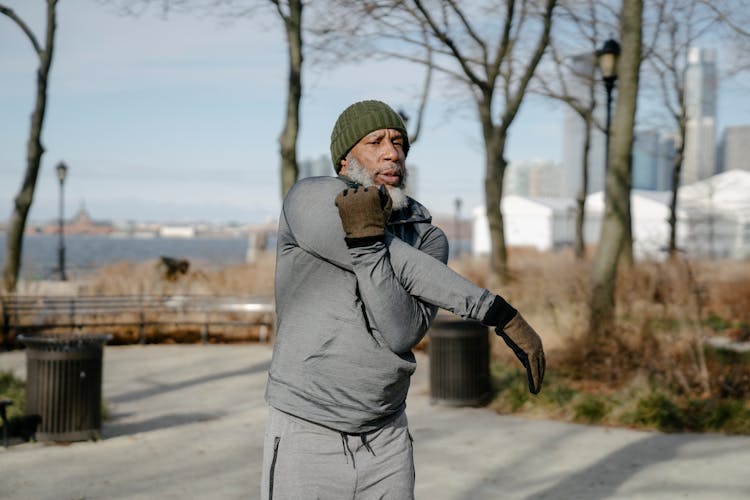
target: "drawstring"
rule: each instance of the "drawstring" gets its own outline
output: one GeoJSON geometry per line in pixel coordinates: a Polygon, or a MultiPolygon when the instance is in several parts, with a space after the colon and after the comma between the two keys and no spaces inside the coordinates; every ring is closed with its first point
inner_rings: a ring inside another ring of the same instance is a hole
{"type": "MultiPolygon", "coordinates": [[[[349,445],[348,440],[349,435],[343,432],[340,432],[342,443],[342,448],[348,464],[349,462],[349,458],[351,455],[352,462],[352,466],[356,469],[355,457],[349,445]]],[[[367,433],[360,433],[359,436],[361,440],[362,444],[366,450],[374,456],[377,456],[369,443],[367,437],[367,433]]]]}
{"type": "Polygon", "coordinates": [[[353,468],[356,468],[354,455],[351,450],[349,446],[348,440],[348,436],[344,432],[340,432],[342,443],[343,451],[347,461],[347,465],[349,462],[349,455],[352,459],[352,464],[353,468]]]}
{"type": "Polygon", "coordinates": [[[360,436],[362,443],[366,450],[370,452],[373,456],[376,456],[372,448],[367,439],[367,434],[365,433],[361,433],[360,436]]]}

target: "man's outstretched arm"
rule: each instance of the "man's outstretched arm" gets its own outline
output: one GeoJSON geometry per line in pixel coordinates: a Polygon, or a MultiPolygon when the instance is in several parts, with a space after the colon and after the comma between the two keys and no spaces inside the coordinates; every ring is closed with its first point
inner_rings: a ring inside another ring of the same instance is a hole
{"type": "MultiPolygon", "coordinates": [[[[388,239],[384,229],[385,221],[389,218],[391,200],[384,188],[378,191],[369,190],[345,190],[335,198],[346,236],[345,240],[355,263],[355,271],[359,277],[361,273],[360,268],[356,263],[359,257],[363,257],[365,262],[370,255],[376,255],[381,251],[376,246],[388,239]],[[360,249],[365,249],[364,253],[358,255],[360,249]],[[368,253],[367,247],[372,247],[368,253]]],[[[478,317],[487,325],[496,327],[496,331],[505,341],[526,368],[530,391],[537,394],[540,390],[545,368],[545,360],[541,340],[534,330],[513,307],[506,303],[502,297],[494,296],[489,310],[478,317]]],[[[430,279],[416,279],[416,286],[410,288],[415,296],[420,296],[419,287],[430,279]]],[[[425,269],[419,269],[416,274],[422,271],[429,273],[438,271],[425,264],[425,269]]],[[[399,244],[404,244],[394,237],[390,248],[394,248],[399,244]]],[[[382,297],[375,292],[372,295],[375,300],[382,297]]],[[[460,282],[454,279],[453,283],[460,287],[460,282]]],[[[459,296],[451,298],[461,300],[459,296]]],[[[370,282],[365,279],[365,286],[370,282]]],[[[410,272],[411,277],[416,275],[410,272]]],[[[452,300],[451,304],[458,303],[452,300]]]]}

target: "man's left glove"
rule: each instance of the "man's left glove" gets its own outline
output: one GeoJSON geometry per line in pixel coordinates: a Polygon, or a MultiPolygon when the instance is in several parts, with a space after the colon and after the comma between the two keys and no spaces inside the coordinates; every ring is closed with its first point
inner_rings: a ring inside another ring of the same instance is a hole
{"type": "Polygon", "coordinates": [[[531,326],[527,323],[519,312],[503,327],[496,327],[496,332],[514,352],[526,369],[528,381],[529,389],[531,393],[536,394],[540,391],[546,367],[546,362],[541,339],[531,326]]]}
{"type": "Polygon", "coordinates": [[[369,244],[375,241],[381,241],[385,233],[385,225],[390,217],[392,206],[392,201],[386,189],[382,185],[380,188],[368,187],[347,188],[337,195],[335,200],[346,236],[345,241],[349,247],[369,244]]]}

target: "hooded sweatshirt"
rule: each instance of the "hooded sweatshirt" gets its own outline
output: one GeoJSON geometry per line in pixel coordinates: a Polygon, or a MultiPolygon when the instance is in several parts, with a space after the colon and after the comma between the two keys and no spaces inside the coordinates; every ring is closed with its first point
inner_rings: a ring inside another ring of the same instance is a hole
{"type": "Polygon", "coordinates": [[[344,234],[334,198],[352,182],[342,176],[307,178],[296,183],[285,198],[279,222],[275,282],[275,296],[277,319],[275,343],[266,392],[266,401],[276,409],[341,432],[362,434],[379,428],[404,410],[410,379],[416,366],[412,349],[423,337],[440,307],[466,318],[483,319],[495,296],[447,268],[448,244],[444,232],[431,224],[431,216],[425,207],[410,198],[406,207],[392,213],[383,242],[350,249],[345,245],[344,234]]]}

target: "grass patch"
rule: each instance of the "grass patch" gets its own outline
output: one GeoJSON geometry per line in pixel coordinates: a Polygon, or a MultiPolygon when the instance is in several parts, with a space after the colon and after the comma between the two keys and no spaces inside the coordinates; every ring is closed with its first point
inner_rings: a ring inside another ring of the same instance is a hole
{"type": "Polygon", "coordinates": [[[6,410],[7,417],[10,418],[23,415],[25,411],[25,382],[14,376],[11,372],[5,371],[0,371],[0,400],[5,399],[9,399],[13,401],[13,405],[7,407],[6,410]]]}
{"type": "Polygon", "coordinates": [[[593,424],[601,422],[604,419],[608,412],[608,406],[601,396],[590,394],[583,394],[574,405],[574,420],[582,423],[593,424]]]}
{"type": "Polygon", "coordinates": [[[510,362],[494,362],[491,369],[495,394],[490,406],[500,413],[549,418],[584,424],[617,426],[671,432],[717,432],[727,434],[750,435],[750,407],[743,398],[690,398],[665,389],[654,390],[654,382],[638,376],[615,391],[608,386],[580,380],[562,371],[548,369],[542,390],[537,396],[529,393],[525,372],[510,362]]]}

